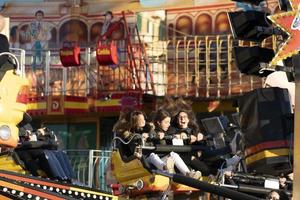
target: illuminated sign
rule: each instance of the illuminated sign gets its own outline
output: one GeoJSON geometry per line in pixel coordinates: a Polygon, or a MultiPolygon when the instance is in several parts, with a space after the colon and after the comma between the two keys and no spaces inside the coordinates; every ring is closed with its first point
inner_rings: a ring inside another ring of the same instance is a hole
{"type": "Polygon", "coordinates": [[[70,50],[61,50],[60,53],[61,56],[70,56],[74,55],[74,52],[70,50]]]}
{"type": "Polygon", "coordinates": [[[103,49],[97,49],[97,55],[110,55],[111,53],[109,49],[105,48],[103,49]]]}

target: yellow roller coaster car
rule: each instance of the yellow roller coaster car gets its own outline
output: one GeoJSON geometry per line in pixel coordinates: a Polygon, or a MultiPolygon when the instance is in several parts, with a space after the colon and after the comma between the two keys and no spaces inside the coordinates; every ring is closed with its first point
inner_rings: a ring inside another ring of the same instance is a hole
{"type": "Polygon", "coordinates": [[[130,190],[130,193],[135,195],[142,194],[146,193],[163,192],[169,189],[173,190],[174,193],[186,192],[195,191],[200,191],[194,188],[172,182],[169,178],[164,176],[160,175],[153,174],[146,169],[143,164],[143,159],[138,159],[133,156],[130,158],[123,159],[122,154],[122,149],[115,148],[112,153],[111,158],[111,167],[112,173],[118,182],[126,191],[130,190]]]}
{"type": "MultiPolygon", "coordinates": [[[[13,67],[13,65],[8,62],[0,67],[0,145],[12,147],[16,147],[19,139],[19,131],[16,125],[23,119],[23,115],[26,110],[26,106],[28,90],[28,80],[20,75],[20,70],[13,67]]],[[[0,54],[1,57],[4,54],[8,55],[13,58],[17,61],[17,60],[13,54],[6,52],[0,54]]],[[[16,61],[17,65],[18,67],[18,63],[16,61]]]]}

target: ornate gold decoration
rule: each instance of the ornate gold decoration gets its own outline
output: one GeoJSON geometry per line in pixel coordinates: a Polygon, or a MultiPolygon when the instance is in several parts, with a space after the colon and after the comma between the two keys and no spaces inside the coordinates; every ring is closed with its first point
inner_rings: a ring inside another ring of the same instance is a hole
{"type": "Polygon", "coordinates": [[[298,53],[300,49],[300,15],[298,7],[300,8],[299,6],[300,0],[290,0],[291,5],[292,7],[292,11],[284,12],[285,13],[275,14],[269,17],[269,18],[275,25],[279,27],[288,34],[288,38],[282,45],[271,62],[272,65],[276,65],[278,61],[285,59],[294,55],[298,53]],[[298,20],[296,19],[299,18],[298,20]]]}

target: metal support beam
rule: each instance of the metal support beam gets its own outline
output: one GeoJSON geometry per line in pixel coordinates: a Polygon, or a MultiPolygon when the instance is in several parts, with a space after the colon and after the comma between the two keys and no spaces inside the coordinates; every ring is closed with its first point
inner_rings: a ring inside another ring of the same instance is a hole
{"type": "Polygon", "coordinates": [[[300,118],[300,55],[298,54],[297,56],[293,58],[293,63],[295,70],[295,110],[294,131],[294,168],[293,173],[294,171],[293,191],[293,199],[298,200],[296,199],[300,199],[300,147],[300,118]]]}

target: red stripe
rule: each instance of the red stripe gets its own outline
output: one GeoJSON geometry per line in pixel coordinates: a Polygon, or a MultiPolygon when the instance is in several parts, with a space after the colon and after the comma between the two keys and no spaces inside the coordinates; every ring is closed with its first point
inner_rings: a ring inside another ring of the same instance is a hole
{"type": "Polygon", "coordinates": [[[249,156],[258,152],[263,151],[261,150],[272,149],[277,148],[290,147],[290,142],[287,140],[279,140],[275,141],[272,141],[261,143],[246,149],[245,151],[245,155],[248,156],[249,156]]]}
{"type": "Polygon", "coordinates": [[[50,99],[55,99],[64,98],[65,101],[80,102],[85,102],[87,101],[87,97],[70,96],[49,96],[50,99]]]}
{"type": "Polygon", "coordinates": [[[87,97],[83,97],[73,96],[65,96],[64,99],[65,97],[65,101],[80,102],[87,102],[87,97]]]}
{"type": "Polygon", "coordinates": [[[102,106],[104,107],[99,106],[101,107],[96,107],[95,111],[96,110],[98,112],[119,112],[121,110],[121,106],[102,106]]]}
{"type": "Polygon", "coordinates": [[[29,97],[28,100],[29,103],[46,102],[48,100],[44,97],[29,97]]]}
{"type": "Polygon", "coordinates": [[[0,176],[3,177],[14,180],[25,182],[37,184],[48,186],[55,187],[57,188],[69,190],[71,188],[63,185],[61,185],[57,184],[44,181],[31,179],[30,178],[20,177],[13,175],[6,174],[4,173],[0,173],[0,176]]]}
{"type": "MultiPolygon", "coordinates": [[[[20,20],[29,20],[31,21],[35,19],[35,16],[29,16],[31,17],[27,16],[11,16],[9,17],[13,20],[11,21],[20,20]]],[[[47,22],[47,19],[61,19],[61,16],[45,16],[44,18],[47,22]]]]}
{"type": "MultiPolygon", "coordinates": [[[[99,107],[95,107],[95,111],[98,112],[109,112],[120,111],[122,108],[122,106],[97,106],[99,107]]],[[[133,107],[137,108],[135,109],[142,109],[142,105],[137,105],[133,107]]]]}
{"type": "Polygon", "coordinates": [[[141,95],[132,93],[128,93],[126,94],[120,94],[112,95],[112,99],[120,99],[124,97],[131,97],[140,98],[140,96],[141,95]]]}
{"type": "Polygon", "coordinates": [[[88,112],[88,109],[65,109],[64,112],[64,114],[75,114],[76,113],[77,114],[84,113],[88,112]]]}
{"type": "Polygon", "coordinates": [[[110,94],[111,94],[112,99],[119,99],[124,96],[130,96],[141,97],[141,92],[139,91],[132,91],[116,92],[110,92],[106,91],[108,92],[101,92],[101,94],[98,94],[97,97],[99,99],[103,98],[110,94]]]}
{"type": "Polygon", "coordinates": [[[37,110],[27,110],[27,112],[31,115],[36,116],[41,115],[45,115],[47,113],[47,109],[39,109],[37,110]]]}
{"type": "MultiPolygon", "coordinates": [[[[95,14],[88,14],[82,13],[81,15],[88,17],[97,17],[104,18],[103,15],[95,14]]],[[[113,15],[116,16],[122,16],[122,13],[120,12],[114,12],[113,15]]],[[[136,16],[132,13],[126,13],[126,17],[130,17],[128,16],[132,17],[136,16]]]]}

